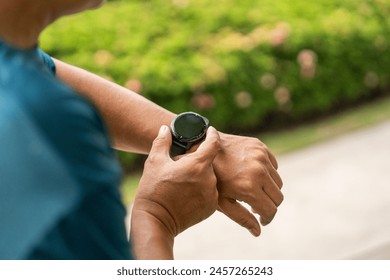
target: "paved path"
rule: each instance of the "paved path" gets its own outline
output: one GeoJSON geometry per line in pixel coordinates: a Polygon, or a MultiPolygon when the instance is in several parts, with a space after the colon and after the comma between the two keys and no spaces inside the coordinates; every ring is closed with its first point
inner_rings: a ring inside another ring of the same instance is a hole
{"type": "Polygon", "coordinates": [[[283,156],[279,158],[280,173],[283,178],[285,199],[273,223],[264,228],[261,238],[255,238],[220,213],[214,214],[211,218],[181,234],[176,240],[175,249],[176,259],[360,259],[390,259],[390,121],[373,127],[359,131],[283,156]]]}

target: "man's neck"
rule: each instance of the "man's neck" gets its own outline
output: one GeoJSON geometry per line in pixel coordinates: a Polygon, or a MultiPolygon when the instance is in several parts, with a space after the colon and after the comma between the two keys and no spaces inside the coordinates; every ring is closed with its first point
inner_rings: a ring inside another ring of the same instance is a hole
{"type": "Polygon", "coordinates": [[[40,33],[51,21],[49,14],[39,5],[40,1],[6,1],[6,4],[0,6],[0,39],[15,47],[22,49],[27,49],[31,48],[37,44],[40,33]]]}

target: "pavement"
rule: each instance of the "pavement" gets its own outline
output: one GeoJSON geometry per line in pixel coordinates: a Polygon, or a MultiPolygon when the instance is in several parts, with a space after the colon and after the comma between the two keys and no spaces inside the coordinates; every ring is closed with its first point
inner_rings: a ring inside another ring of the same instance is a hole
{"type": "Polygon", "coordinates": [[[272,223],[262,229],[262,234],[257,239],[218,211],[205,221],[185,231],[175,239],[175,259],[235,259],[302,260],[376,259],[390,259],[390,120],[372,127],[357,131],[279,157],[279,172],[284,182],[283,192],[285,199],[272,223]]]}

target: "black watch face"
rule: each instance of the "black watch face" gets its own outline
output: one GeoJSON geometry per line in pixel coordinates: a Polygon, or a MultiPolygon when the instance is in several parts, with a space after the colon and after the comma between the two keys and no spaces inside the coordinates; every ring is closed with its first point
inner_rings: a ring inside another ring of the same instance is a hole
{"type": "Polygon", "coordinates": [[[178,116],[173,124],[173,128],[175,132],[176,136],[177,136],[182,140],[189,140],[196,139],[204,135],[205,130],[207,127],[207,125],[204,119],[200,116],[196,114],[192,113],[185,113],[178,116]]]}

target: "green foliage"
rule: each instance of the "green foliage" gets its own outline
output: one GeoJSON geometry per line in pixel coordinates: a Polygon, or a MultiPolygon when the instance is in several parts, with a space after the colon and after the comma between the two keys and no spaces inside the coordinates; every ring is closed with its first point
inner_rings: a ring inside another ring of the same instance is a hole
{"type": "Polygon", "coordinates": [[[222,0],[215,2],[203,0],[180,0],[162,1],[158,0],[128,1],[111,1],[103,8],[61,20],[46,31],[41,40],[41,47],[53,56],[92,71],[130,88],[138,90],[142,95],[175,112],[190,110],[199,112],[208,117],[213,125],[220,129],[240,130],[263,126],[272,117],[282,116],[286,120],[301,120],[319,113],[328,111],[342,104],[355,101],[389,85],[390,67],[390,52],[388,40],[390,33],[390,0],[320,0],[316,1],[296,0],[248,0],[244,1],[222,0]]]}

